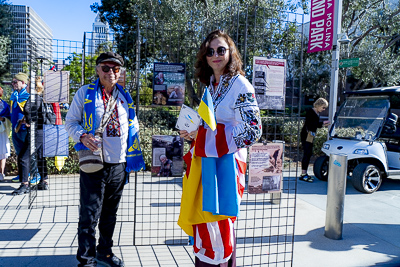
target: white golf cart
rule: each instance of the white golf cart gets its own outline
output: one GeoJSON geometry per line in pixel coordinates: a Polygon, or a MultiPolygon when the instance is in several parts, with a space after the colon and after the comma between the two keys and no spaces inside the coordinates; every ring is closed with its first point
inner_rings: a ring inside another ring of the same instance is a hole
{"type": "Polygon", "coordinates": [[[348,174],[354,187],[359,191],[365,193],[372,193],[378,190],[382,183],[383,178],[393,178],[400,179],[400,127],[397,127],[397,121],[398,117],[395,113],[394,107],[400,108],[400,86],[392,87],[367,89],[346,93],[346,99],[335,115],[334,122],[329,132],[329,138],[323,145],[322,150],[326,155],[317,158],[314,164],[314,174],[318,179],[326,181],[328,178],[328,172],[329,158],[330,154],[346,154],[348,159],[348,174]]]}

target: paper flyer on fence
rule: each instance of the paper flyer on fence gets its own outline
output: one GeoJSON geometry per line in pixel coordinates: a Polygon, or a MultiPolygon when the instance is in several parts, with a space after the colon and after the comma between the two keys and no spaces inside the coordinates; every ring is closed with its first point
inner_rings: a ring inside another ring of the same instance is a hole
{"type": "Polygon", "coordinates": [[[261,57],[253,57],[253,86],[255,89],[255,93],[259,108],[261,109],[282,110],[285,108],[286,76],[286,59],[280,59],[261,57]]]}
{"type": "Polygon", "coordinates": [[[176,124],[176,128],[180,130],[185,130],[189,133],[197,130],[201,121],[201,118],[197,112],[189,107],[183,104],[176,124]]]}
{"type": "Polygon", "coordinates": [[[248,193],[253,194],[264,193],[281,192],[282,188],[282,182],[283,174],[282,176],[283,150],[283,143],[269,143],[265,145],[260,143],[253,145],[250,149],[249,179],[248,184],[248,193]]]}

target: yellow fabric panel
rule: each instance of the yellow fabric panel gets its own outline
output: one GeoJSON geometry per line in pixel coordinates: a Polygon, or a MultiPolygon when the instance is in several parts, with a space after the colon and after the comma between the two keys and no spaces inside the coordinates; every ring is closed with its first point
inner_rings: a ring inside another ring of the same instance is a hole
{"type": "Polygon", "coordinates": [[[232,217],[220,215],[213,215],[212,213],[208,212],[202,210],[203,192],[201,176],[201,158],[193,155],[190,168],[189,178],[185,175],[183,178],[183,185],[181,202],[180,215],[178,220],[178,224],[186,234],[193,237],[193,225],[198,224],[217,221],[223,220],[232,217]]]}

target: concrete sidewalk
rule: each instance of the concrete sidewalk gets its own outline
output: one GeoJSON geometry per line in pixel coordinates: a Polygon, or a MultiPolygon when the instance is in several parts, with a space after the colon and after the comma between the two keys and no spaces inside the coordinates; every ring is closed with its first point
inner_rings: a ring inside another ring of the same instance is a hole
{"type": "Polygon", "coordinates": [[[325,213],[327,197],[327,183],[316,179],[313,183],[298,181],[297,194],[295,240],[293,266],[298,267],[306,266],[311,267],[323,266],[327,267],[390,266],[400,266],[400,180],[386,180],[378,191],[372,194],[364,194],[356,191],[348,179],[344,207],[344,219],[342,235],[343,240],[333,240],[324,236],[325,230],[325,213]]]}
{"type": "MultiPolygon", "coordinates": [[[[387,181],[378,192],[370,195],[360,193],[353,188],[351,184],[347,184],[344,215],[343,240],[332,240],[325,237],[324,232],[327,183],[315,179],[315,183],[298,182],[297,188],[294,248],[293,257],[293,266],[297,267],[330,266],[350,267],[361,266],[400,266],[400,181],[387,181]]],[[[65,267],[78,265],[75,256],[77,247],[76,236],[77,222],[58,222],[55,209],[45,210],[14,209],[16,201],[26,201],[21,197],[8,202],[9,208],[0,211],[0,266],[8,267],[17,266],[41,267],[50,266],[65,267]],[[27,217],[32,218],[40,218],[41,223],[27,217]],[[46,222],[46,216],[56,216],[52,218],[46,222]]],[[[127,266],[193,266],[192,248],[188,246],[175,245],[141,246],[127,246],[113,247],[116,255],[123,258],[127,266]]],[[[77,216],[77,206],[71,206],[65,213],[69,216],[77,216]]],[[[268,265],[271,266],[286,266],[281,263],[268,265]]],[[[9,183],[8,187],[17,187],[18,185],[9,183]]],[[[118,223],[117,228],[124,227],[118,223]]],[[[0,201],[6,201],[4,197],[0,201]]],[[[119,235],[119,239],[125,238],[119,235]]]]}

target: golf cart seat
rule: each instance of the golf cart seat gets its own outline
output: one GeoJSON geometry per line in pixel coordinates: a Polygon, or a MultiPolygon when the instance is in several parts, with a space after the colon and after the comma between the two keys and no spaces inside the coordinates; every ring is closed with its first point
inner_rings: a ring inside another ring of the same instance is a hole
{"type": "Polygon", "coordinates": [[[393,113],[389,113],[382,130],[381,137],[385,138],[398,139],[400,140],[400,127],[397,127],[398,116],[397,115],[393,113]]]}
{"type": "Polygon", "coordinates": [[[390,151],[400,153],[400,145],[398,144],[396,144],[385,142],[387,149],[387,151],[390,151]]]}

